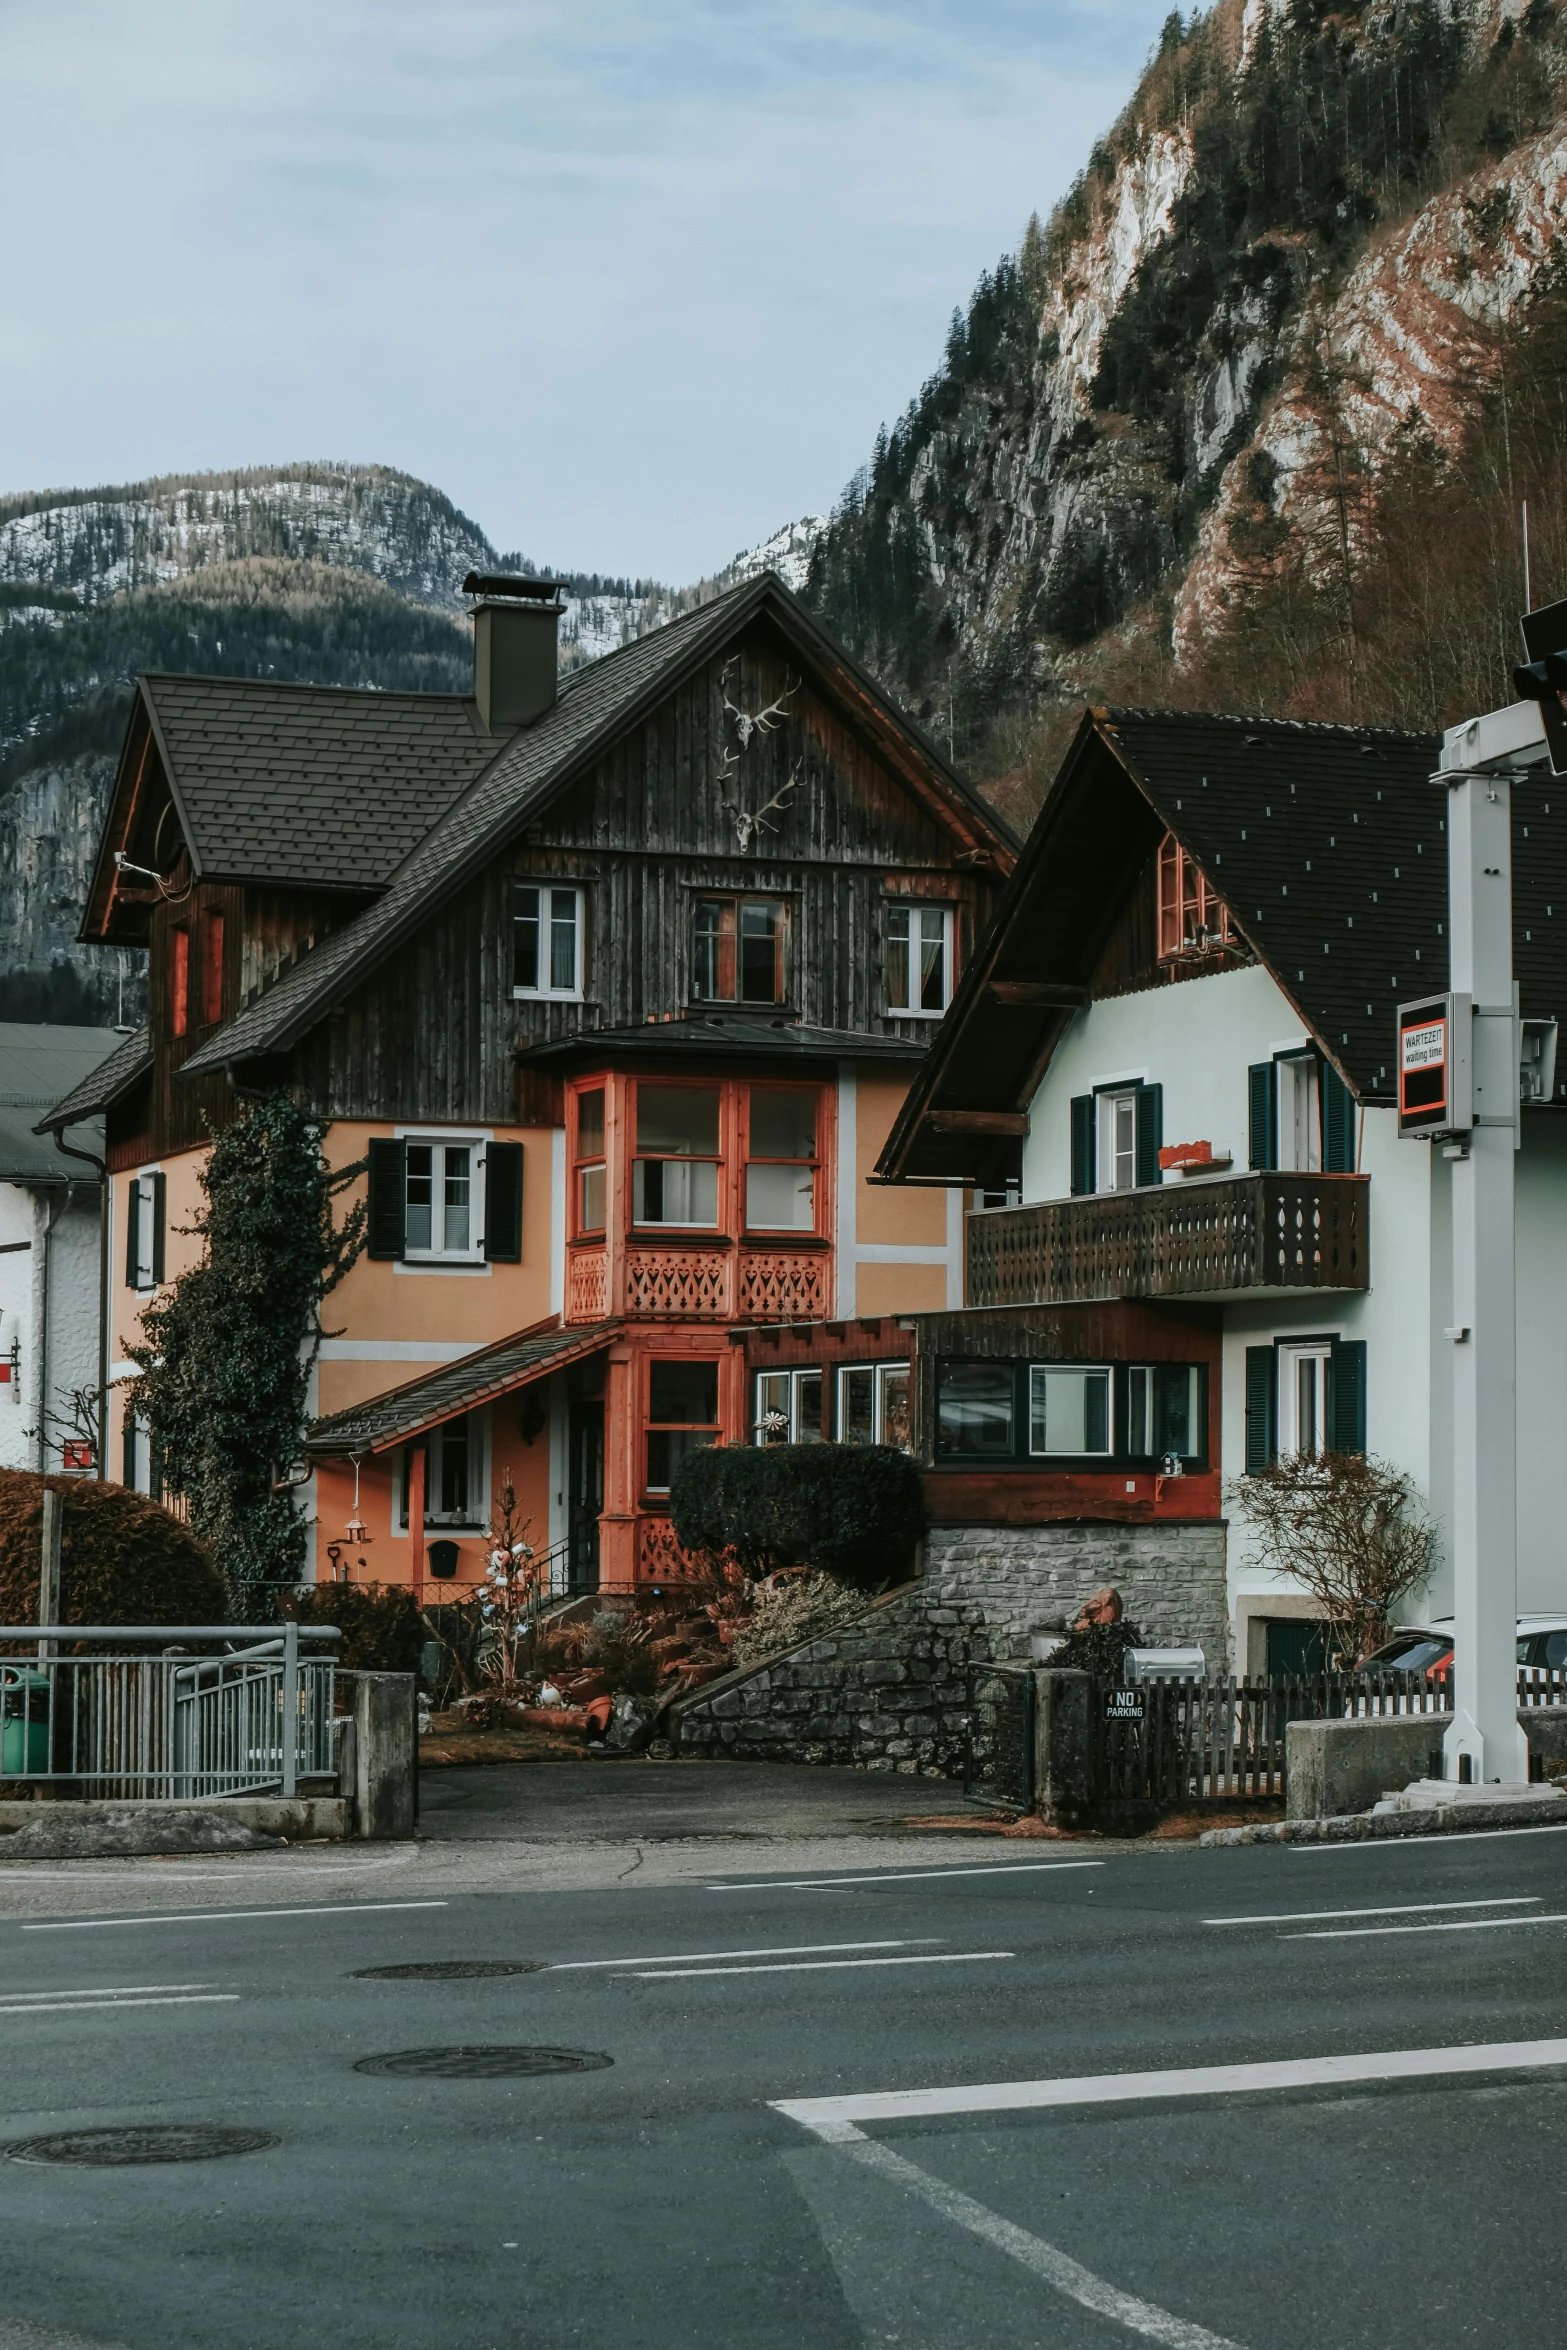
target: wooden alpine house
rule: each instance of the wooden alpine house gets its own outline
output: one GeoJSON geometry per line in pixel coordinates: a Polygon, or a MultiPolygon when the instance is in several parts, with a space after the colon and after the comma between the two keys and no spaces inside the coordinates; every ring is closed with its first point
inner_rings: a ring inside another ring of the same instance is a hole
{"type": "MultiPolygon", "coordinates": [[[[962,1303],[963,1195],[868,1184],[934,1030],[1016,857],[1008,831],[772,574],[763,574],[595,664],[557,675],[558,589],[543,580],[469,578],[476,660],[471,694],[414,695],[163,674],[139,679],[82,935],[150,951],[151,1022],[50,1116],[107,1118],[116,1341],[188,1262],[204,1151],[247,1092],[283,1085],[322,1123],[331,1164],[367,1163],[369,1246],[333,1299],[307,1452],[317,1577],[461,1586],[482,1574],[494,1495],[508,1479],[556,1589],[632,1591],[686,1571],[667,1516],[671,1476],[693,1446],[747,1440],[900,1438],[898,1316],[962,1303]],[[800,1321],[832,1323],[858,1379],[783,1381],[748,1364],[747,1332],[800,1321]]],[[[109,1458],[128,1484],[156,1487],[145,1432],[113,1405],[109,1458]]]]}

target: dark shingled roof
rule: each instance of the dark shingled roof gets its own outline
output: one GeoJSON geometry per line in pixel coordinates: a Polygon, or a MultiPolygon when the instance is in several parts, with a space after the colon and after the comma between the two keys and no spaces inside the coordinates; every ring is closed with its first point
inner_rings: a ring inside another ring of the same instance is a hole
{"type": "Polygon", "coordinates": [[[315,1420],[307,1433],[307,1450],[315,1455],[380,1451],[547,1374],[603,1346],[621,1325],[614,1320],[596,1324],[568,1328],[556,1323],[537,1325],[339,1412],[315,1420]]]}
{"type": "Polygon", "coordinates": [[[55,1131],[103,1113],[152,1070],[154,1058],[148,1029],[142,1029],[127,1037],[70,1092],[55,1102],[33,1129],[37,1134],[55,1131]]]}
{"type": "Polygon", "coordinates": [[[1004,822],[956,777],[908,723],[895,718],[869,681],[772,574],[766,572],[569,676],[554,708],[521,732],[411,850],[380,898],[323,941],[185,1062],[181,1074],[189,1077],[286,1048],[319,1019],[330,1004],[408,936],[555,791],[591,760],[604,740],[631,723],[755,614],[764,609],[822,664],[836,668],[857,693],[860,716],[885,726],[919,760],[926,790],[985,848],[1010,847],[1013,838],[1004,822]]]}
{"type": "MultiPolygon", "coordinates": [[[[981,949],[972,961],[883,1155],[882,1172],[934,1180],[971,1176],[986,1147],[971,1136],[920,1131],[929,1111],[1026,1109],[1072,1010],[999,1003],[986,990],[998,979],[1087,986],[1110,927],[1162,833],[1172,830],[1228,904],[1237,928],[1295,1005],[1303,1022],[1365,1103],[1392,1102],[1391,1041],[1396,1003],[1447,987],[1447,801],[1430,779],[1441,753],[1438,737],[1392,730],[1109,708],[1089,711],[1059,773],[981,949]]],[[[1513,784],[1515,958],[1525,1013],[1553,1017],[1567,1002],[1567,786],[1541,766],[1513,784]]]]}
{"type": "Polygon", "coordinates": [[[586,1030],[526,1048],[515,1057],[530,1064],[613,1053],[619,1060],[643,1050],[661,1056],[683,1055],[800,1058],[843,1060],[882,1059],[918,1061],[928,1048],[924,1040],[818,1028],[763,1015],[721,1012],[693,1013],[676,1020],[657,1020],[614,1029],[586,1030]]]}
{"type": "Polygon", "coordinates": [[[397,693],[214,677],[150,674],[139,679],[197,878],[365,890],[382,888],[418,841],[503,748],[508,738],[484,735],[471,697],[397,693]]]}

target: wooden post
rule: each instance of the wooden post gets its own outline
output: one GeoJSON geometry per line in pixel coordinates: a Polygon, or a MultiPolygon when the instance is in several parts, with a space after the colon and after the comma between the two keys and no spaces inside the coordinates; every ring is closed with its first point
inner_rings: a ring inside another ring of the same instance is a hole
{"type": "Polygon", "coordinates": [[[426,1472],[427,1458],[425,1444],[417,1442],[411,1447],[407,1482],[409,1528],[411,1547],[411,1580],[416,1596],[422,1605],[425,1562],[426,1472]]]}

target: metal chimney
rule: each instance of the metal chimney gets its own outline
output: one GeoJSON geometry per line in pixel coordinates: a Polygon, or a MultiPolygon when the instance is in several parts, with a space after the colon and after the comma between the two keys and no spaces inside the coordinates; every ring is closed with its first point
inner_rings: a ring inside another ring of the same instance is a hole
{"type": "Polygon", "coordinates": [[[474,688],[481,722],[488,733],[507,733],[538,721],[556,702],[558,620],[565,594],[563,583],[543,579],[481,575],[471,571],[462,584],[462,592],[478,599],[472,608],[474,631],[474,688]]]}

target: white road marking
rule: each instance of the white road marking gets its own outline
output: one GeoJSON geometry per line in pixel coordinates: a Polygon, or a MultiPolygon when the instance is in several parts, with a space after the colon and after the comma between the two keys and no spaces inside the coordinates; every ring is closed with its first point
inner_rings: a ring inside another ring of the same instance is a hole
{"type": "Polygon", "coordinates": [[[78,2013],[190,2004],[234,2003],[240,1999],[240,1994],[215,1994],[209,1993],[150,1997],[115,1997],[94,2000],[80,1997],[53,2003],[39,2002],[23,2006],[0,2003],[0,2015],[29,2015],[53,2013],[78,2013]]]}
{"type": "Polygon", "coordinates": [[[1327,2057],[862,2094],[815,2099],[772,2101],[774,2109],[830,2141],[857,2122],[1114,2103],[1126,2101],[1263,2092],[1371,2081],[1567,2066],[1567,2038],[1456,2046],[1327,2057]]]}
{"type": "Polygon", "coordinates": [[[683,1968],[639,1971],[638,1979],[664,1979],[721,1975],[764,1975],[797,1971],[830,1971],[851,1968],[898,1966],[918,1966],[1013,1958],[1015,1952],[995,1950],[951,1953],[929,1953],[917,1956],[807,1961],[742,1967],[683,1968]]]}
{"type": "Polygon", "coordinates": [[[826,1953],[900,1950],[938,1942],[940,1937],[916,1937],[835,1943],[823,1945],[781,1946],[748,1950],[730,1950],[672,1954],[650,1954],[646,1956],[586,1961],[552,1963],[546,1971],[581,1971],[681,1964],[699,1961],[731,1959],[781,1958],[826,1953]]]}
{"type": "Polygon", "coordinates": [[[1371,1917],[1404,1915],[1424,1911],[1513,1907],[1539,1901],[1541,1896],[1514,1896],[1361,1908],[1353,1908],[1303,1913],[1270,1913],[1253,1916],[1209,1917],[1201,1921],[1207,1925],[1220,1927],[1302,1922],[1364,1916],[1371,1917]]]}
{"type": "Polygon", "coordinates": [[[1281,1936],[1280,1939],[1324,1939],[1365,1938],[1377,1936],[1440,1933],[1534,1926],[1549,1923],[1567,1923],[1567,1912],[1496,1918],[1449,1920],[1412,1925],[1357,1928],[1318,1929],[1308,1933],[1281,1936]]]}
{"type": "Polygon", "coordinates": [[[137,1926],[155,1924],[300,1917],[333,1914],[358,1914],[429,1909],[449,1905],[443,1900],[378,1903],[352,1903],[306,1907],[292,1904],[263,1910],[225,1912],[208,1910],[151,1915],[136,1915],[22,1924],[21,1932],[80,1930],[97,1927],[137,1926]]]}
{"type": "Polygon", "coordinates": [[[1552,1834],[1567,1834],[1567,1823],[1478,1831],[1434,1831],[1428,1836],[1358,1838],[1341,1842],[1286,1842],[1286,1849],[1294,1853],[1345,1852],[1371,1849],[1382,1852],[1407,1848],[1429,1852],[1433,1841],[1444,1846],[1457,1841],[1484,1840],[1517,1836],[1537,1837],[1552,1834]]]}
{"type": "Polygon", "coordinates": [[[9,2003],[38,2000],[104,1999],[108,1998],[208,1991],[213,1987],[209,1983],[194,1982],[174,1985],[110,1986],[87,1987],[72,1991],[52,1986],[34,1991],[11,1990],[0,1993],[0,1997],[9,2003]]]}
{"type": "Polygon", "coordinates": [[[1005,2254],[1071,2301],[1171,2350],[1240,2350],[1238,2345],[1164,2309],[1120,2290],[1051,2244],[1007,2220],[954,2187],[924,2171],[891,2148],[849,2129],[836,2132],[832,2142],[845,2157],[883,2176],[927,2204],[942,2217],[1005,2254]]]}
{"type": "Polygon", "coordinates": [[[910,1882],[973,1876],[1043,1872],[1071,1869],[1100,1868],[1108,1864],[1102,1861],[1093,1860],[1031,1864],[999,1864],[979,1866],[958,1866],[906,1872],[876,1872],[870,1874],[806,1880],[708,1881],[707,1890],[832,1889],[837,1886],[910,1882]]]}

